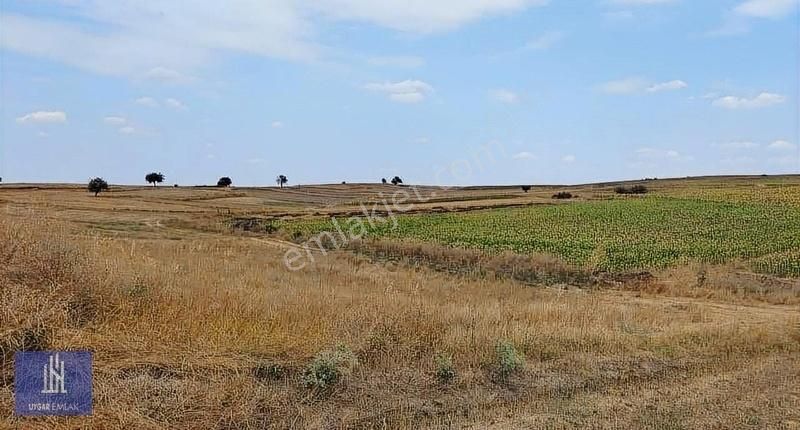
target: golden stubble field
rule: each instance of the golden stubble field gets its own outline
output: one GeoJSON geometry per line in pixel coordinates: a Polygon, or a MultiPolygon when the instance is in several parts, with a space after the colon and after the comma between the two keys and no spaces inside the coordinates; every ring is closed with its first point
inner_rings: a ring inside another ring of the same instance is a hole
{"type": "MultiPolygon", "coordinates": [[[[654,274],[654,278],[625,280],[593,287],[541,286],[471,272],[455,273],[343,251],[330,253],[302,271],[285,270],[281,241],[221,229],[219,220],[232,213],[304,216],[349,210],[360,201],[374,199],[384,189],[370,184],[276,189],[118,188],[95,199],[76,186],[0,187],[0,311],[0,428],[422,428],[787,428],[800,428],[800,314],[795,281],[740,274],[729,268],[679,267],[654,274]],[[13,416],[13,352],[20,349],[91,349],[95,352],[94,417],[21,419],[13,416]]],[[[549,204],[553,189],[484,188],[443,190],[439,201],[420,203],[420,210],[445,210],[508,204],[549,204]]],[[[709,189],[692,183],[659,181],[663,191],[685,194],[709,189]]],[[[610,186],[573,187],[583,200],[610,195],[610,186]]],[[[713,183],[733,190],[743,178],[713,183]]],[[[437,249],[446,259],[453,250],[437,249]]]]}

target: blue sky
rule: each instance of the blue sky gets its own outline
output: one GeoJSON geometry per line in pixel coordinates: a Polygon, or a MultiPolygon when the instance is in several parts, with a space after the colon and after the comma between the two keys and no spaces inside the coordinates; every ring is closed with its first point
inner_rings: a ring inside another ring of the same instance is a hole
{"type": "Polygon", "coordinates": [[[240,0],[232,1],[94,0],[3,0],[0,6],[0,174],[5,182],[81,182],[98,175],[113,183],[142,183],[146,172],[162,171],[170,184],[207,184],[226,174],[238,185],[273,184],[276,174],[287,174],[291,183],[372,182],[398,174],[410,183],[448,184],[579,183],[618,179],[716,174],[800,173],[798,90],[800,25],[797,0],[384,0],[240,0]]]}

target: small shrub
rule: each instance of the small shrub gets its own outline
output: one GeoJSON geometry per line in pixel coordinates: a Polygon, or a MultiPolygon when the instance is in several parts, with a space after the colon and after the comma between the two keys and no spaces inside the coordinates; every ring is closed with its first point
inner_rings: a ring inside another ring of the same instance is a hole
{"type": "Polygon", "coordinates": [[[305,370],[303,377],[303,382],[306,387],[322,390],[327,389],[334,385],[344,376],[350,373],[357,364],[357,359],[352,351],[344,345],[338,345],[336,349],[323,351],[316,356],[305,370]]]}
{"type": "Polygon", "coordinates": [[[448,383],[454,379],[456,375],[451,356],[442,353],[436,356],[436,378],[439,382],[444,384],[448,383]]]}
{"type": "Polygon", "coordinates": [[[528,193],[531,189],[532,187],[529,185],[524,185],[522,186],[521,187],[522,191],[525,191],[523,192],[528,193]]]}
{"type": "Polygon", "coordinates": [[[497,373],[501,378],[505,378],[522,368],[524,364],[524,358],[510,341],[502,340],[496,345],[495,352],[495,364],[497,373]]]}
{"type": "Polygon", "coordinates": [[[564,191],[556,193],[551,197],[554,199],[572,199],[574,196],[569,192],[562,192],[564,191]]]}
{"type": "Polygon", "coordinates": [[[615,187],[614,191],[618,194],[646,194],[649,190],[643,185],[635,185],[630,187],[620,186],[615,187]]]}

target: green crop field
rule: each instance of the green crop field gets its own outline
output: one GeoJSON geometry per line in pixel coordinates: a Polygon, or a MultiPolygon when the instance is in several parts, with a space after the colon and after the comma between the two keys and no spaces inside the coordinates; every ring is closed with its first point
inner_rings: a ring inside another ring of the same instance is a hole
{"type": "MultiPolygon", "coordinates": [[[[476,248],[492,252],[511,251],[524,254],[541,253],[552,254],[581,267],[612,271],[663,268],[693,261],[716,264],[740,261],[749,264],[754,270],[785,276],[800,276],[800,208],[794,205],[738,201],[718,201],[705,199],[650,196],[642,198],[627,198],[446,214],[432,214],[400,216],[396,227],[390,222],[368,227],[370,237],[433,242],[456,247],[476,248]]],[[[317,220],[289,223],[284,228],[303,232],[307,236],[323,231],[335,231],[330,221],[317,220]]]]}

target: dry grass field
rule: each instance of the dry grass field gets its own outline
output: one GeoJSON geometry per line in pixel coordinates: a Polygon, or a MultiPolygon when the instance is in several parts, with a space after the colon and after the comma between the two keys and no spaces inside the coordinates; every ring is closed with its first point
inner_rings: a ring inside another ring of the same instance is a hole
{"type": "MultiPolygon", "coordinates": [[[[497,253],[449,248],[441,244],[375,240],[322,255],[301,271],[286,270],[283,256],[293,244],[280,234],[262,234],[228,228],[230,218],[251,217],[292,221],[359,212],[359,203],[380,201],[388,186],[360,184],[252,189],[114,187],[96,198],[77,185],[2,185],[0,191],[0,428],[258,429],[263,428],[457,428],[800,429],[800,281],[751,272],[736,264],[713,265],[690,263],[642,273],[591,273],[549,255],[497,253]],[[94,351],[94,416],[79,418],[21,418],[13,415],[13,351],[39,349],[88,349],[94,351]],[[529,273],[553,274],[546,283],[529,273]]],[[[492,208],[567,205],[615,198],[612,183],[570,187],[536,187],[526,194],[517,187],[427,188],[409,212],[431,214],[492,208]],[[554,201],[550,195],[564,189],[579,196],[571,201],[554,201]]],[[[652,195],[796,207],[800,201],[800,177],[730,178],[647,181],[652,195]]]]}

